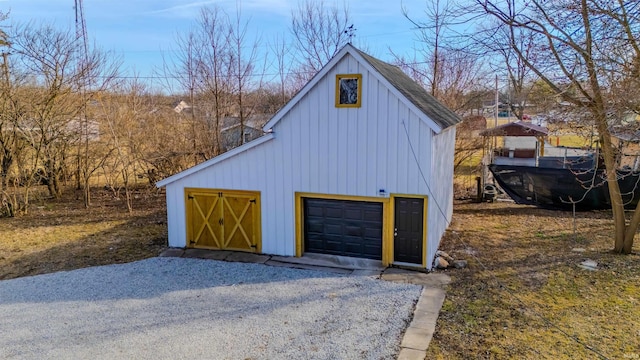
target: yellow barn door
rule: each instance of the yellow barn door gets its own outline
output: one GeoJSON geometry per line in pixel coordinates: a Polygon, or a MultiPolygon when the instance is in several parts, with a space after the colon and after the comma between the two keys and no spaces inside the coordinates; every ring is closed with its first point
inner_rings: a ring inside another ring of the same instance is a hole
{"type": "Polygon", "coordinates": [[[229,191],[213,189],[185,189],[186,201],[187,247],[226,250],[236,250],[252,252],[261,252],[260,197],[260,192],[240,191],[229,191]]]}

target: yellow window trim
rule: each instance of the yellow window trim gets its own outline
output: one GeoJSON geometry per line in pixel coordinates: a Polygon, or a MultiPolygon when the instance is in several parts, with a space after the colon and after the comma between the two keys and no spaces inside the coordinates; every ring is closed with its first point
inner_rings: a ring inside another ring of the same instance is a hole
{"type": "Polygon", "coordinates": [[[362,74],[336,74],[335,99],[335,106],[339,108],[357,108],[361,107],[362,93],[362,74]],[[355,103],[351,104],[342,104],[340,101],[340,82],[344,79],[357,79],[357,99],[355,103]]]}
{"type": "Polygon", "coordinates": [[[375,197],[327,194],[300,192],[295,192],[295,257],[301,257],[304,251],[303,230],[303,221],[304,217],[303,198],[314,198],[339,200],[360,201],[377,202],[383,204],[383,227],[382,231],[383,235],[382,244],[382,262],[383,266],[388,266],[394,263],[393,255],[394,253],[394,229],[395,211],[394,209],[395,197],[412,198],[424,198],[424,204],[423,248],[422,259],[422,267],[426,268],[427,240],[428,231],[427,226],[427,208],[428,196],[424,195],[398,194],[391,194],[390,197],[375,197]]]}

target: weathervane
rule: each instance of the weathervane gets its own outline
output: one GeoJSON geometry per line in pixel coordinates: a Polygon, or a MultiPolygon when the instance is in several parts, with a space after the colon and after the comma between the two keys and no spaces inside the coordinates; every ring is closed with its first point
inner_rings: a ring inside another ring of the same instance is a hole
{"type": "Polygon", "coordinates": [[[345,35],[346,33],[348,38],[348,43],[350,44],[352,43],[352,39],[356,36],[354,32],[358,29],[355,29],[353,24],[352,24],[344,31],[345,35]]]}

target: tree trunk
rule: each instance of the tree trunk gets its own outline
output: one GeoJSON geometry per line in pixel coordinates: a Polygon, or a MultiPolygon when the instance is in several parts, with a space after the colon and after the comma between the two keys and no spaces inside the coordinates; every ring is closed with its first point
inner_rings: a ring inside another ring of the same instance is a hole
{"type": "Polygon", "coordinates": [[[581,15],[585,30],[585,43],[582,55],[585,61],[586,66],[586,70],[593,94],[591,108],[601,141],[601,147],[604,158],[612,210],[613,219],[615,228],[614,237],[614,252],[627,254],[631,252],[631,248],[633,241],[633,236],[628,240],[626,235],[631,233],[635,234],[636,227],[631,227],[632,224],[627,228],[623,201],[617,177],[617,172],[618,164],[616,160],[616,150],[612,142],[612,136],[609,130],[609,124],[606,112],[606,108],[607,104],[604,100],[597,69],[594,61],[593,48],[594,42],[592,36],[591,20],[589,12],[589,7],[586,0],[581,0],[581,15]]]}
{"type": "Polygon", "coordinates": [[[131,193],[129,188],[126,184],[124,187],[125,192],[125,196],[128,213],[131,214],[129,215],[133,214],[132,204],[131,193]]]}
{"type": "Polygon", "coordinates": [[[624,241],[622,245],[622,249],[621,253],[626,254],[631,254],[635,235],[639,225],[640,225],[640,201],[634,211],[633,216],[625,232],[624,241]]]}
{"type": "Polygon", "coordinates": [[[48,166],[44,166],[47,168],[46,172],[47,178],[47,188],[50,196],[55,198],[56,196],[56,190],[54,184],[54,180],[55,176],[54,172],[49,169],[48,168],[48,166]]]}
{"type": "MultiPolygon", "coordinates": [[[[605,165],[613,218],[615,230],[614,235],[614,252],[619,253],[628,253],[631,251],[630,246],[625,246],[626,238],[625,234],[631,232],[635,234],[635,229],[630,226],[627,228],[623,201],[618,182],[616,170],[616,163],[610,134],[607,128],[606,116],[603,111],[598,113],[604,120],[597,121],[597,125],[602,143],[601,147],[605,165]],[[626,247],[629,247],[628,251],[624,251],[626,247]]],[[[630,241],[632,245],[633,236],[630,241]]]]}
{"type": "Polygon", "coordinates": [[[84,180],[83,189],[83,196],[84,204],[85,208],[89,208],[91,205],[91,198],[90,191],[89,178],[85,178],[84,180]]]}

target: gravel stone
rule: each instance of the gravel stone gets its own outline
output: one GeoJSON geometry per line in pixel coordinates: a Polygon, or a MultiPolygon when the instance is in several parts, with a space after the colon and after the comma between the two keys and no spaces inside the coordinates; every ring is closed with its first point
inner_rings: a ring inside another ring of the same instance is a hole
{"type": "Polygon", "coordinates": [[[149,259],[132,263],[97,267],[0,281],[0,334],[0,359],[319,359],[395,359],[399,352],[400,341],[421,291],[420,286],[387,282],[364,277],[350,277],[324,272],[209,260],[165,257],[149,259]]]}

